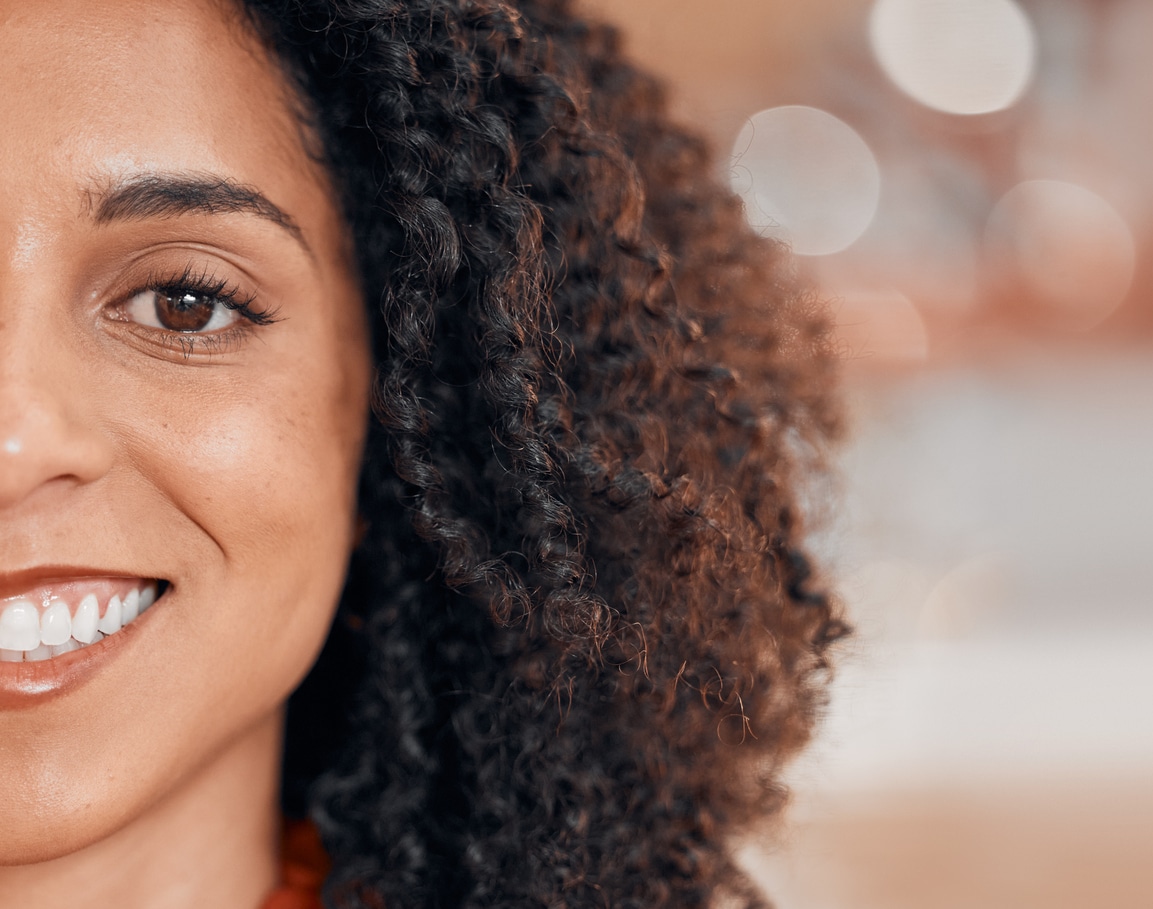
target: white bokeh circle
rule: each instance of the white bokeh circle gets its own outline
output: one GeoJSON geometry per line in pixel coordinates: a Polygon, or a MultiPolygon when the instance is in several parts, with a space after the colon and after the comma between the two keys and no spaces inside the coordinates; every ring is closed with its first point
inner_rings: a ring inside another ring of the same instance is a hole
{"type": "Polygon", "coordinates": [[[1036,63],[1036,39],[1032,24],[1015,0],[877,0],[870,13],[869,30],[872,49],[883,71],[903,91],[926,106],[949,113],[967,115],[987,113],[1007,108],[1017,101],[1030,83],[1036,63]]]}
{"type": "Polygon", "coordinates": [[[985,240],[992,265],[1025,287],[1033,299],[1048,308],[1052,322],[1066,328],[1087,329],[1099,323],[1120,305],[1131,286],[1136,265],[1136,243],[1131,228],[1112,205],[1094,192],[1077,184],[1053,180],[1029,180],[1016,185],[998,201],[988,220],[985,240]]]}
{"type": "Polygon", "coordinates": [[[875,217],[880,193],[880,173],[875,157],[863,139],[849,125],[825,111],[805,106],[783,106],[760,111],[748,120],[733,146],[732,187],[743,198],[749,223],[764,234],[786,239],[798,255],[825,255],[841,251],[858,239],[875,217]]]}

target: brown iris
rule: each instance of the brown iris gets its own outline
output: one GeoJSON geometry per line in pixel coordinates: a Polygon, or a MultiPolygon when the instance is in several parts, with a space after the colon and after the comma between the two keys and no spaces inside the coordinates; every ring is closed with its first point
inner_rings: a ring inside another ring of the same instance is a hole
{"type": "Polygon", "coordinates": [[[215,308],[215,302],[212,298],[190,293],[170,295],[158,291],[155,295],[155,311],[158,322],[168,330],[184,332],[200,331],[211,321],[215,308]]]}

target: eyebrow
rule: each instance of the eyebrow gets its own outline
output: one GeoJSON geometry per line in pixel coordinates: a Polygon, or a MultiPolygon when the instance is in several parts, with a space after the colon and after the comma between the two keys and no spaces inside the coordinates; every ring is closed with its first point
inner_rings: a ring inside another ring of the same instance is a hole
{"type": "Polygon", "coordinates": [[[241,213],[253,215],[283,228],[311,255],[311,251],[298,225],[289,215],[256,189],[222,177],[178,174],[145,174],[117,181],[103,190],[88,192],[88,205],[96,223],[104,224],[120,220],[143,220],[151,218],[167,218],[190,214],[220,214],[241,213]]]}

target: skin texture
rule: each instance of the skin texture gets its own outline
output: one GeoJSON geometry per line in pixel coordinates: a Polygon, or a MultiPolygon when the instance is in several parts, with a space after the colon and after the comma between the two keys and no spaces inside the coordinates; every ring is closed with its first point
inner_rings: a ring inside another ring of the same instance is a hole
{"type": "Polygon", "coordinates": [[[253,907],[273,883],[277,777],[284,700],[314,660],[335,610],[354,536],[356,483],[365,431],[370,370],[362,308],[345,231],[324,175],[307,153],[280,73],[227,7],[190,0],[92,0],[31,4],[0,2],[0,297],[0,437],[20,444],[0,447],[0,581],[80,565],[90,574],[166,579],[172,587],[107,661],[77,688],[31,706],[0,707],[0,906],[253,907]],[[292,220],[293,231],[258,214],[230,211],[99,218],[108,188],[159,175],[221,179],[259,191],[292,220]],[[186,270],[223,279],[277,321],[261,326],[218,308],[223,327],[207,341],[140,325],[148,282],[177,280],[186,270]]]}

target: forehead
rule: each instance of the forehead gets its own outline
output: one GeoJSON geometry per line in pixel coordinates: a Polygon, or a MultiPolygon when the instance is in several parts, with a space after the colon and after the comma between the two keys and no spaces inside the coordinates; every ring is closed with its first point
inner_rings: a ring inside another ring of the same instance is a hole
{"type": "Polygon", "coordinates": [[[301,129],[286,82],[234,6],[214,0],[57,0],[50,2],[0,0],[0,123],[0,196],[42,194],[59,204],[64,185],[72,181],[79,196],[97,182],[149,170],[213,173],[242,182],[257,182],[268,195],[290,197],[300,194],[302,177],[316,188],[324,181],[302,145],[301,129]]]}

